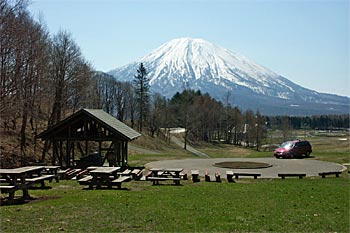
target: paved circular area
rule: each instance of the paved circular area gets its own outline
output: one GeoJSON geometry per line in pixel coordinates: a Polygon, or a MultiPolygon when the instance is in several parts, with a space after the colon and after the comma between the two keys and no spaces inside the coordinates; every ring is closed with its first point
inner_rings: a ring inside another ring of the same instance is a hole
{"type": "Polygon", "coordinates": [[[268,157],[270,158],[227,158],[205,159],[195,159],[173,160],[166,160],[153,162],[146,164],[146,168],[183,168],[189,175],[191,172],[191,170],[199,170],[200,176],[204,176],[205,172],[208,171],[209,175],[214,175],[218,170],[222,177],[226,176],[226,171],[229,170],[235,172],[260,173],[262,178],[277,178],[279,173],[305,173],[309,176],[318,176],[318,172],[335,171],[344,171],[346,167],[336,163],[322,161],[311,159],[278,159],[268,157]],[[226,161],[242,161],[257,162],[268,163],[272,165],[271,167],[258,169],[235,169],[221,168],[214,166],[215,163],[224,162],[226,161]]]}

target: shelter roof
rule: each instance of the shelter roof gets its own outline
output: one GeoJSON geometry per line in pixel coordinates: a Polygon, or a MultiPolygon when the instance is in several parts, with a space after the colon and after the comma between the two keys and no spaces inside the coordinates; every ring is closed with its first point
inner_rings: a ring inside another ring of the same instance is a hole
{"type": "Polygon", "coordinates": [[[83,119],[87,118],[92,121],[97,123],[111,131],[115,135],[117,135],[125,140],[131,141],[142,135],[136,131],[117,119],[111,115],[100,109],[82,109],[54,125],[41,133],[36,137],[44,139],[54,137],[56,133],[64,131],[69,125],[80,123],[79,127],[82,123],[83,119]]]}

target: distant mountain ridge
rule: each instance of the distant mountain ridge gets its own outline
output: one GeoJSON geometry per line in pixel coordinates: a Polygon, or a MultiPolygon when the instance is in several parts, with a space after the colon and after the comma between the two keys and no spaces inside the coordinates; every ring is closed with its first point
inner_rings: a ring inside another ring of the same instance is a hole
{"type": "Polygon", "coordinates": [[[224,48],[211,43],[202,39],[182,38],[169,41],[140,59],[125,66],[107,72],[112,75],[117,79],[121,81],[132,81],[139,65],[142,62],[146,68],[150,79],[151,91],[156,92],[170,98],[177,92],[181,92],[185,85],[195,90],[199,90],[203,93],[207,92],[218,100],[223,100],[228,91],[231,95],[231,104],[236,105],[243,109],[259,110],[262,114],[273,115],[283,114],[292,115],[335,114],[344,114],[349,113],[350,102],[349,98],[332,94],[326,94],[311,90],[298,85],[268,69],[240,55],[234,53],[224,48]]]}

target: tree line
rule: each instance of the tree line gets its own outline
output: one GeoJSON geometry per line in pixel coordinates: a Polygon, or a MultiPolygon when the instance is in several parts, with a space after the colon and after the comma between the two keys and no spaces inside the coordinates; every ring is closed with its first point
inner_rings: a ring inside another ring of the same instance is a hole
{"type": "Polygon", "coordinates": [[[20,151],[23,156],[26,152],[28,133],[36,134],[42,122],[49,126],[55,124],[63,118],[65,111],[79,108],[84,105],[93,104],[94,95],[90,83],[92,82],[91,67],[83,56],[79,47],[72,38],[71,34],[65,31],[61,31],[52,36],[42,24],[34,20],[27,10],[27,1],[13,1],[0,0],[0,102],[1,126],[3,130],[20,130],[20,151]]]}

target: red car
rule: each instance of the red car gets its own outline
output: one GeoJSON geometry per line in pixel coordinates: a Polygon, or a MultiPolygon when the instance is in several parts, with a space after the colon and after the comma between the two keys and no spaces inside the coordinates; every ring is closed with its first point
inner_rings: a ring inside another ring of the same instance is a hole
{"type": "Polygon", "coordinates": [[[281,146],[274,151],[274,156],[277,158],[286,158],[299,157],[303,155],[306,155],[304,156],[309,157],[312,151],[312,147],[310,143],[308,141],[304,140],[296,140],[292,141],[288,141],[281,144],[281,146]]]}

